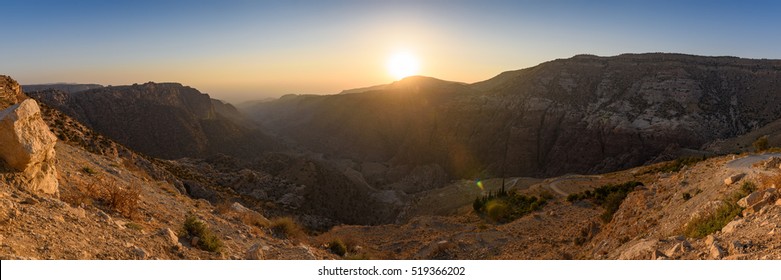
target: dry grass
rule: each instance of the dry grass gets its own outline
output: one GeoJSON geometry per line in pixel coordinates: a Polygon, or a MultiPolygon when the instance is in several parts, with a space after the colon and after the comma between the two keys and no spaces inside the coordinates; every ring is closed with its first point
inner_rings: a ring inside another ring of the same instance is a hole
{"type": "Polygon", "coordinates": [[[140,199],[140,188],[129,186],[122,186],[115,181],[108,180],[99,176],[96,176],[85,183],[80,185],[76,184],[74,189],[62,193],[61,198],[64,201],[74,206],[84,205],[88,205],[116,212],[125,218],[136,219],[138,215],[138,206],[140,199]]]}
{"type": "Polygon", "coordinates": [[[273,235],[278,238],[289,239],[294,240],[304,236],[305,234],[302,228],[290,217],[279,217],[271,220],[270,229],[273,235]]]}
{"type": "Polygon", "coordinates": [[[763,189],[766,188],[770,188],[774,186],[776,187],[774,188],[781,188],[781,173],[777,173],[773,175],[765,175],[759,178],[760,182],[763,189]]]}

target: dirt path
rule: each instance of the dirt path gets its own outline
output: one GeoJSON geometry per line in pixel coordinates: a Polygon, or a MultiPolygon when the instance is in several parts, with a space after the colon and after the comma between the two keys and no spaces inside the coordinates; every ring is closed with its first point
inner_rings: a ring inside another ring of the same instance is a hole
{"type": "Polygon", "coordinates": [[[777,157],[781,157],[781,154],[777,153],[769,153],[771,154],[751,155],[745,157],[732,160],[726,163],[725,167],[732,169],[744,171],[750,171],[754,163],[761,161],[766,160],[771,157],[775,156],[777,157]]]}

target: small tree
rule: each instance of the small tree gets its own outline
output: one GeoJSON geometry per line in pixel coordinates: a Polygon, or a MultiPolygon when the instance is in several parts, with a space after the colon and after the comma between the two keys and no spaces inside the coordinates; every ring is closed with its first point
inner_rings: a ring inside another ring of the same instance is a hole
{"type": "Polygon", "coordinates": [[[768,149],[769,144],[768,141],[768,136],[766,135],[761,137],[760,137],[752,144],[755,150],[755,152],[760,152],[768,149]]]}

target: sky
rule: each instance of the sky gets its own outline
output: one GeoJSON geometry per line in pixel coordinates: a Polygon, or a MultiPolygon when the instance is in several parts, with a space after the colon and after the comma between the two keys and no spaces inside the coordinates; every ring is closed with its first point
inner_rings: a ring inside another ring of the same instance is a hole
{"type": "Polygon", "coordinates": [[[387,68],[390,58],[399,53],[406,53],[415,57],[419,69],[415,74],[468,83],[486,80],[504,71],[526,68],[551,60],[582,54],[609,56],[625,53],[668,52],[715,56],[781,59],[781,1],[496,1],[371,1],[163,1],[49,1],[2,1],[0,52],[0,74],[9,75],[23,84],[63,82],[117,85],[148,82],[179,82],[221,99],[236,102],[274,97],[286,94],[332,94],[348,89],[389,83],[397,79],[387,68]]]}

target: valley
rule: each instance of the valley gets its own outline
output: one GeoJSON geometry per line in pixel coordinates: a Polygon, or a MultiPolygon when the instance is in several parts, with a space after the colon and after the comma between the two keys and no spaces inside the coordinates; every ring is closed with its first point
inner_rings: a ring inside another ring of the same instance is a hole
{"type": "Polygon", "coordinates": [[[2,147],[24,146],[28,137],[44,144],[26,152],[31,167],[10,164],[22,153],[3,148],[0,169],[0,259],[781,259],[777,228],[781,227],[781,196],[775,189],[781,184],[780,131],[776,127],[781,118],[781,61],[652,53],[601,57],[585,55],[551,61],[526,69],[504,72],[491,79],[469,84],[416,76],[385,85],[343,91],[333,95],[292,95],[234,106],[180,83],[149,83],[120,86],[65,84],[19,86],[11,77],[2,76],[0,120],[8,124],[2,147]],[[494,219],[505,210],[479,212],[473,203],[478,197],[505,196],[539,200],[530,213],[505,223],[494,219]],[[606,200],[593,195],[608,187],[637,181],[624,195],[609,193],[606,200]],[[698,234],[698,226],[726,211],[735,214],[698,234]],[[751,145],[765,135],[767,142],[761,150],[751,145]]]}

